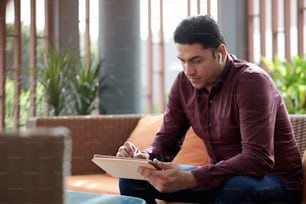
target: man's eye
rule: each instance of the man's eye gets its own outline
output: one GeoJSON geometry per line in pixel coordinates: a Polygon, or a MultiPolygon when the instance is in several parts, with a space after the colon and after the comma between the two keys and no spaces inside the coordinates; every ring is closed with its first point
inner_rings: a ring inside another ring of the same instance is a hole
{"type": "Polygon", "coordinates": [[[195,59],[191,61],[193,64],[198,64],[202,62],[202,59],[195,59]]]}

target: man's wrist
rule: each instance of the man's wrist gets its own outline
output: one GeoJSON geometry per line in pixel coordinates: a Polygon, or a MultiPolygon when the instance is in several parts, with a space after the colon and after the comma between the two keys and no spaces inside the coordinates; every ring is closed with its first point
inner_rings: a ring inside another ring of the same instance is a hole
{"type": "Polygon", "coordinates": [[[185,190],[186,189],[196,188],[198,186],[197,181],[195,177],[191,171],[186,171],[184,172],[185,174],[185,181],[184,181],[186,185],[186,186],[185,190]]]}

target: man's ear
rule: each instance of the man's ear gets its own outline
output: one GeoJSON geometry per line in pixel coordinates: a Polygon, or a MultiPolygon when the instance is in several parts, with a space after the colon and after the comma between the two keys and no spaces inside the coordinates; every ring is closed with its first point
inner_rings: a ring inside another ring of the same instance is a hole
{"type": "Polygon", "coordinates": [[[227,52],[226,47],[224,44],[220,44],[217,49],[216,51],[218,52],[218,56],[219,64],[222,64],[224,59],[223,56],[227,56],[227,52]]]}

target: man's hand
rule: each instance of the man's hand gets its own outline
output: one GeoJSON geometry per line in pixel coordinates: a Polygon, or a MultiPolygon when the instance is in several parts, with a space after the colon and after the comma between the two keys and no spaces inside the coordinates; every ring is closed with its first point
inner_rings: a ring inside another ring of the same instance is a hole
{"type": "Polygon", "coordinates": [[[177,191],[185,189],[193,188],[197,187],[197,183],[195,178],[191,172],[192,171],[183,171],[178,168],[173,164],[157,161],[159,160],[155,159],[153,160],[154,166],[158,166],[161,170],[152,169],[144,167],[139,167],[139,171],[142,176],[152,185],[160,192],[164,193],[168,193],[177,191]]]}
{"type": "Polygon", "coordinates": [[[149,158],[149,155],[145,153],[141,153],[139,150],[133,143],[129,142],[125,142],[122,146],[120,146],[117,153],[116,154],[117,157],[128,157],[132,158],[147,159],[149,158]]]}

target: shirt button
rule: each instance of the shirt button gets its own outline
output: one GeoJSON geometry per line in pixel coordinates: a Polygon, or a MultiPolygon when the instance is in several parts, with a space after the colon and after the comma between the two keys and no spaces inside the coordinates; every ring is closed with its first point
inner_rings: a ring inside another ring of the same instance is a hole
{"type": "Polygon", "coordinates": [[[213,100],[209,100],[209,103],[212,104],[213,102],[213,100]]]}
{"type": "Polygon", "coordinates": [[[212,123],[208,123],[208,126],[209,128],[212,127],[212,123]]]}

